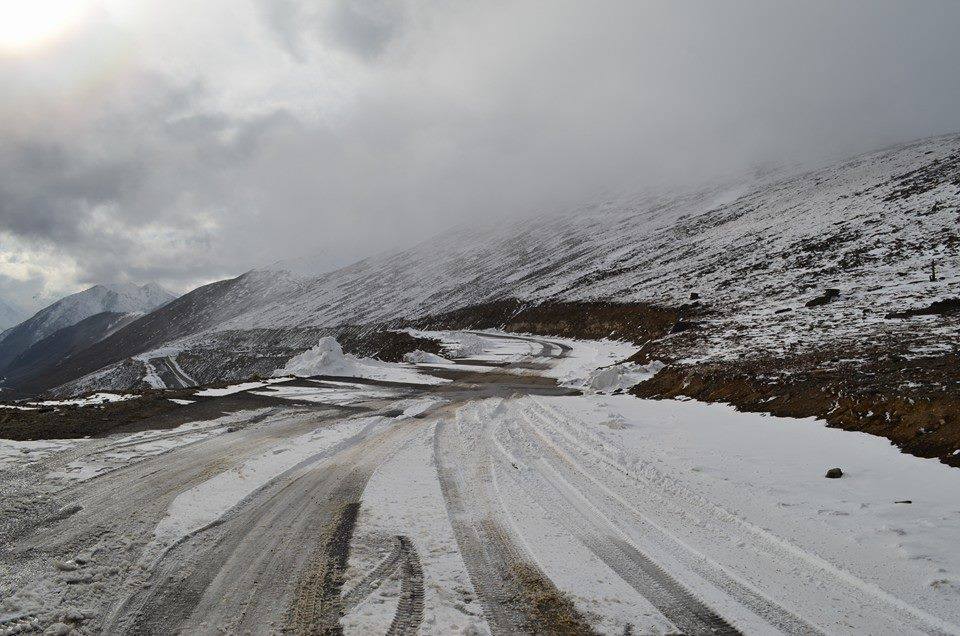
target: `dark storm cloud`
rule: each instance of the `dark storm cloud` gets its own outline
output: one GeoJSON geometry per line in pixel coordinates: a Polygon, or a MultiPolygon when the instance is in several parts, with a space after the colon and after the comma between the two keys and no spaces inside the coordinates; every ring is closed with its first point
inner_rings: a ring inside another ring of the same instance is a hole
{"type": "Polygon", "coordinates": [[[258,0],[257,4],[264,20],[286,50],[299,62],[308,62],[304,44],[310,40],[323,40],[365,60],[373,60],[381,55],[393,39],[401,32],[405,13],[402,2],[394,0],[335,0],[328,2],[303,2],[299,0],[258,0]]]}
{"type": "Polygon", "coordinates": [[[403,15],[400,3],[387,0],[362,0],[346,1],[342,0],[338,2],[331,2],[322,23],[320,32],[347,50],[365,59],[372,59],[381,55],[391,41],[402,28],[403,15]]]}
{"type": "MultiPolygon", "coordinates": [[[[38,86],[38,71],[27,63],[0,59],[0,80],[12,96],[0,109],[0,230],[28,245],[41,246],[76,263],[78,284],[114,279],[149,280],[181,288],[291,256],[321,252],[321,261],[335,265],[430,234],[443,225],[479,218],[563,209],[606,189],[672,183],[686,185],[770,163],[821,160],[960,128],[960,75],[956,70],[960,3],[871,1],[823,2],[484,2],[313,2],[284,0],[258,3],[255,17],[272,50],[249,52],[249,37],[223,38],[233,23],[211,26],[217,37],[195,41],[162,41],[163,55],[195,47],[196,54],[168,70],[155,60],[141,60],[80,98],[38,86]]],[[[70,66],[83,47],[47,64],[70,66]]]]}

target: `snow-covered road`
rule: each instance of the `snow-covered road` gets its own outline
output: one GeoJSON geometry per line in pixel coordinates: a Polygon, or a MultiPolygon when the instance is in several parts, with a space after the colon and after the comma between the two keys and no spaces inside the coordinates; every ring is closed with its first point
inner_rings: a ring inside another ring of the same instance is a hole
{"type": "Polygon", "coordinates": [[[628,357],[631,347],[612,342],[581,342],[492,333],[445,332],[446,356],[403,368],[402,374],[433,373],[449,382],[417,385],[311,379],[239,389],[272,405],[166,430],[103,439],[0,445],[0,569],[0,635],[19,626],[76,629],[81,633],[452,633],[726,633],[855,634],[960,633],[960,470],[902,454],[883,439],[825,428],[821,422],[738,413],[725,405],[645,400],[607,393],[656,370],[633,366],[599,370],[628,357]],[[843,479],[823,479],[827,467],[843,467],[843,479]],[[555,382],[584,391],[575,396],[555,382]]]}

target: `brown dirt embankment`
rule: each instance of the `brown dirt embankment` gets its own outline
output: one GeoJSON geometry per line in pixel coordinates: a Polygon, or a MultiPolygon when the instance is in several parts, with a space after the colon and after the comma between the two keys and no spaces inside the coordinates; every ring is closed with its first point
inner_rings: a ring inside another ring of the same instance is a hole
{"type": "Polygon", "coordinates": [[[417,337],[401,331],[395,331],[378,326],[374,329],[345,327],[337,329],[335,334],[344,351],[362,357],[371,357],[387,362],[401,362],[405,354],[416,350],[420,350],[435,354],[441,354],[441,344],[436,340],[417,337]]]}
{"type": "Polygon", "coordinates": [[[189,392],[161,391],[147,391],[139,398],[91,406],[60,405],[53,407],[42,407],[35,410],[0,409],[0,438],[16,440],[67,439],[99,435],[133,422],[161,416],[178,408],[177,404],[171,402],[169,398],[190,397],[189,392]]]}
{"type": "Polygon", "coordinates": [[[792,417],[818,417],[825,420],[829,426],[852,431],[859,431],[887,438],[905,452],[922,457],[934,457],[949,465],[960,467],[960,454],[954,454],[960,447],[960,356],[953,354],[911,359],[879,352],[861,353],[857,361],[821,353],[790,359],[773,359],[699,365],[695,367],[672,366],[631,390],[634,395],[645,398],[670,398],[685,396],[705,401],[730,403],[740,410],[792,417]]]}
{"type": "Polygon", "coordinates": [[[678,308],[670,308],[641,303],[579,302],[531,304],[512,299],[506,299],[461,309],[411,322],[408,326],[429,329],[473,329],[496,328],[515,333],[529,333],[562,337],[590,339],[612,338],[642,344],[666,335],[679,324],[684,316],[695,313],[695,305],[678,308]]]}

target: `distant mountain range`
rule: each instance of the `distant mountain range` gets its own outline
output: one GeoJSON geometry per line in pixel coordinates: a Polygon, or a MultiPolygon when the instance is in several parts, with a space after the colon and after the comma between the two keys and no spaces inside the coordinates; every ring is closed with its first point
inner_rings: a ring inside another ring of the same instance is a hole
{"type": "Polygon", "coordinates": [[[158,285],[151,283],[140,286],[129,284],[102,284],[62,298],[23,321],[0,332],[0,375],[10,379],[22,376],[30,370],[38,372],[45,368],[45,363],[55,364],[77,350],[91,345],[138,316],[148,313],[173,300],[175,296],[158,285]],[[39,350],[30,350],[39,345],[39,350]]]}

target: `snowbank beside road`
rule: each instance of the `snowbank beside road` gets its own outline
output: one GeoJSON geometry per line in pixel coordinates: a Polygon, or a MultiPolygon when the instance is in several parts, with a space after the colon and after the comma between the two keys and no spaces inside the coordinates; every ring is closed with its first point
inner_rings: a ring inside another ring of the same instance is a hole
{"type": "Polygon", "coordinates": [[[475,334],[469,333],[461,333],[459,339],[456,343],[449,347],[448,352],[451,358],[467,358],[480,356],[486,353],[487,346],[484,340],[475,334]]]}
{"type": "Polygon", "coordinates": [[[277,376],[290,375],[305,377],[320,375],[343,376],[355,376],[359,366],[359,362],[356,358],[346,355],[335,338],[331,337],[322,337],[317,345],[290,359],[284,367],[273,374],[277,376]]]}
{"type": "Polygon", "coordinates": [[[650,379],[666,366],[661,361],[654,361],[647,365],[640,365],[633,363],[620,363],[592,370],[585,377],[581,377],[582,373],[572,372],[568,377],[563,379],[563,384],[572,388],[578,388],[586,392],[603,393],[613,393],[619,391],[625,391],[643,381],[650,379]]]}
{"type": "Polygon", "coordinates": [[[404,355],[404,361],[413,364],[449,364],[451,361],[443,357],[420,350],[415,350],[404,355]]]}
{"type": "Polygon", "coordinates": [[[284,367],[275,371],[274,376],[295,376],[299,377],[328,376],[354,377],[391,382],[417,384],[442,384],[450,381],[421,374],[414,369],[400,364],[390,363],[364,358],[359,358],[343,352],[342,348],[335,338],[327,336],[320,339],[317,345],[290,359],[284,367]]]}

